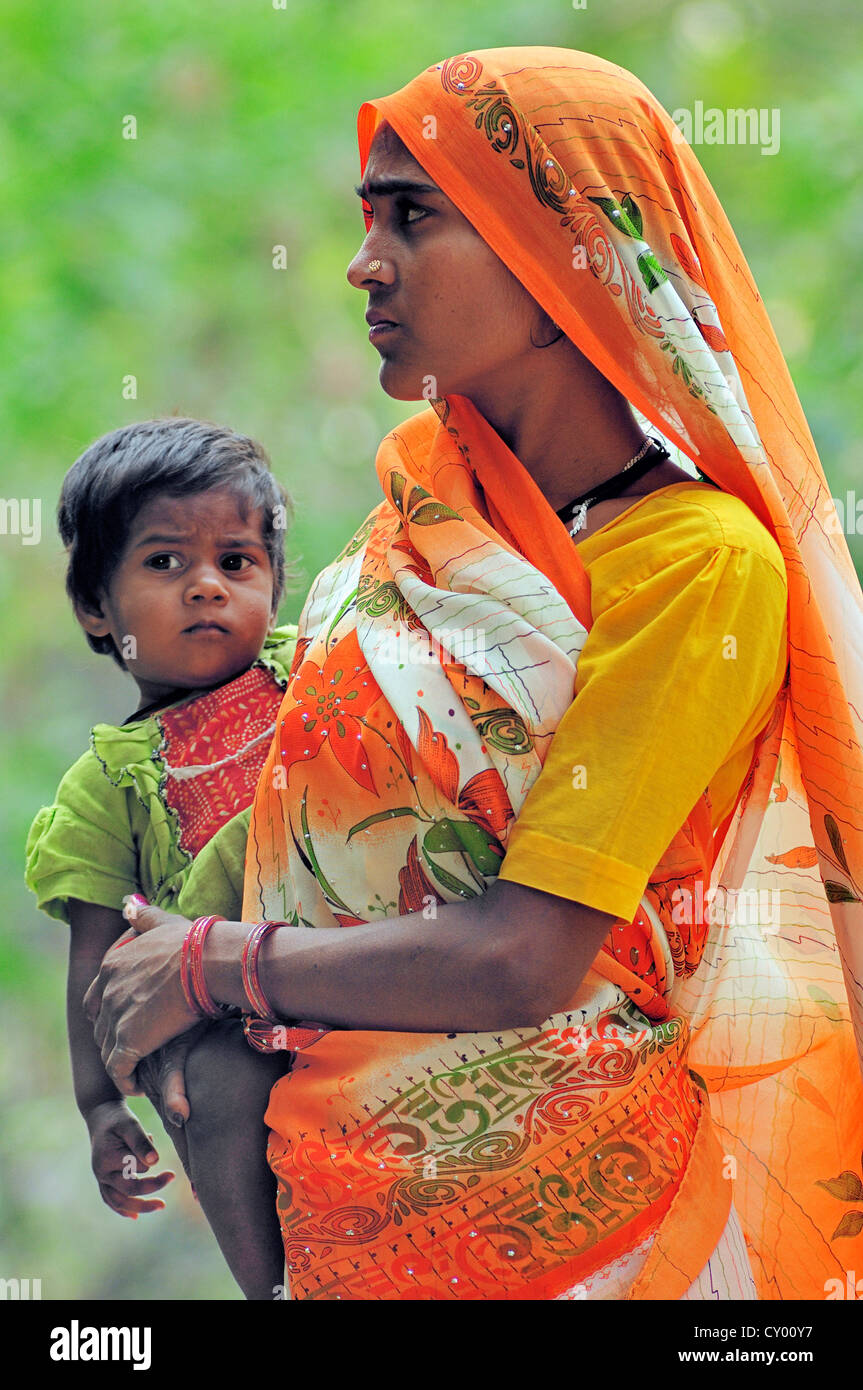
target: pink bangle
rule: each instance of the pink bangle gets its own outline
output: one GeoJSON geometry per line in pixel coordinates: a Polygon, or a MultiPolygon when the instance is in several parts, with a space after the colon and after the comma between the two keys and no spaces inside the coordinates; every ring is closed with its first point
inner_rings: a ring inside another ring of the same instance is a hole
{"type": "Polygon", "coordinates": [[[220,1018],[232,1007],[227,1004],[218,1004],[213,1000],[205,981],[203,965],[203,946],[209,931],[214,922],[226,920],[217,914],[197,918],[192,924],[184,939],[181,952],[180,969],[181,986],[187,1003],[194,1012],[210,1018],[220,1018]]]}
{"type": "Polygon", "coordinates": [[[263,921],[254,927],[247,937],[244,946],[242,956],[242,977],[244,989],[253,1014],[276,1023],[280,1021],[278,1016],[262,990],[258,972],[258,960],[261,946],[266,937],[277,928],[288,924],[281,922],[263,921]]]}

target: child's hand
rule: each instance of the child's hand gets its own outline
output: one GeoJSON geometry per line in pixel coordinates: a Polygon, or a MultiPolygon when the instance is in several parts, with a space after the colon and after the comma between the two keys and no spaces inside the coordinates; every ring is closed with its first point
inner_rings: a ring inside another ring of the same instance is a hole
{"type": "Polygon", "coordinates": [[[157,1192],[175,1177],[172,1171],[146,1177],[147,1170],[159,1160],[152,1140],[122,1100],[105,1102],[94,1107],[86,1118],[91,1138],[92,1167],[104,1202],[118,1214],[136,1219],[140,1213],[163,1209],[166,1204],[161,1200],[146,1200],[140,1194],[157,1192]]]}

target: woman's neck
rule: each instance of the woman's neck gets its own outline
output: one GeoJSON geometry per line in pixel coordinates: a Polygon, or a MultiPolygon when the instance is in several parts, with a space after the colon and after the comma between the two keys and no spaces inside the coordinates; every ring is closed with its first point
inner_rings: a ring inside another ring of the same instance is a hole
{"type": "Polygon", "coordinates": [[[503,372],[498,380],[486,380],[469,394],[472,402],[529,472],[554,510],[617,473],[639,449],[645,437],[624,398],[567,339],[546,350],[535,350],[535,357],[519,360],[517,377],[503,372]]]}

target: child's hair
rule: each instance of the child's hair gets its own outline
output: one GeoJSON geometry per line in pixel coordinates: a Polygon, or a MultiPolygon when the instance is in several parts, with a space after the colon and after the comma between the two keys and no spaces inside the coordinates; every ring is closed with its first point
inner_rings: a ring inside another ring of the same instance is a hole
{"type": "MultiPolygon", "coordinates": [[[[233,493],[244,522],[250,510],[263,509],[262,537],[273,570],[273,613],[277,610],[285,588],[284,534],[293,507],[290,498],[270,472],[268,454],[258,442],[212,423],[187,418],[164,418],[127,425],[98,439],[77,459],[65,477],[58,506],[58,527],[68,555],[66,590],[72,601],[90,610],[100,608],[100,593],[108,589],[109,581],[120,560],[135,516],[155,495],[188,496],[222,488],[233,493]]],[[[110,654],[121,668],[126,669],[111,636],[87,635],[87,641],[96,652],[110,654]]]]}

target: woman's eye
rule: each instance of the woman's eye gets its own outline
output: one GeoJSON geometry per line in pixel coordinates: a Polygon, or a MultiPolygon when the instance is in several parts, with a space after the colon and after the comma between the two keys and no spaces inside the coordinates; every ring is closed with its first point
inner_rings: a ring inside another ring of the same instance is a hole
{"type": "Polygon", "coordinates": [[[179,566],[181,562],[177,556],[167,553],[162,553],[149,557],[146,562],[146,566],[161,572],[167,571],[171,568],[179,566]]]}
{"type": "Polygon", "coordinates": [[[238,572],[254,563],[250,556],[236,553],[224,556],[222,560],[222,567],[232,572],[238,572]]]}
{"type": "MultiPolygon", "coordinates": [[[[400,225],[411,225],[426,218],[429,214],[429,210],[411,202],[395,200],[395,210],[400,225]],[[410,214],[419,214],[414,217],[410,214]]],[[[374,219],[374,212],[369,204],[363,203],[363,211],[367,229],[371,226],[374,219]]]]}

